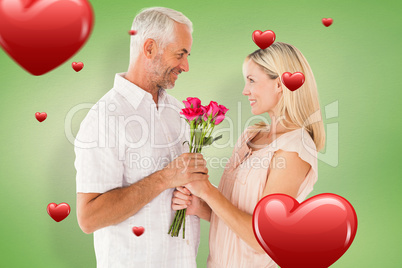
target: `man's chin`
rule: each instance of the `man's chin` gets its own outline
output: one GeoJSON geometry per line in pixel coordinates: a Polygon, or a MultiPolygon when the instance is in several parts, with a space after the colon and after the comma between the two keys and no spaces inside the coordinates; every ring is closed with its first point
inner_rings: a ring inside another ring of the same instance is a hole
{"type": "Polygon", "coordinates": [[[173,89],[175,85],[175,82],[174,81],[166,85],[165,89],[173,89]]]}
{"type": "Polygon", "coordinates": [[[174,85],[170,84],[167,84],[169,85],[164,85],[162,86],[158,85],[158,88],[161,89],[165,89],[165,90],[174,88],[175,85],[173,84],[174,85]]]}

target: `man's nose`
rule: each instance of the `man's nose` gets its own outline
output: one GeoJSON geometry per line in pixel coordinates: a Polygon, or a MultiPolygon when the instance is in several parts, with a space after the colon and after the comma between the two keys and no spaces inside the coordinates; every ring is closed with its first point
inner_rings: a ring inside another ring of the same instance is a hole
{"type": "Polygon", "coordinates": [[[180,65],[180,69],[181,67],[182,71],[187,72],[189,71],[189,66],[188,59],[189,58],[185,57],[180,65]]]}

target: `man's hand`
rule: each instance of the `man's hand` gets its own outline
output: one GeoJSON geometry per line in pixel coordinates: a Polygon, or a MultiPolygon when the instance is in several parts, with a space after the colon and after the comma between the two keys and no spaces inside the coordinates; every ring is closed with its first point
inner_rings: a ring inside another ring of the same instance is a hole
{"type": "Polygon", "coordinates": [[[201,154],[197,153],[184,153],[175,159],[164,168],[161,172],[161,174],[165,181],[168,188],[173,188],[184,185],[191,182],[199,180],[204,180],[208,179],[208,170],[206,166],[206,161],[201,154]]]}
{"type": "Polygon", "coordinates": [[[195,215],[207,221],[210,221],[211,213],[211,209],[205,201],[194,195],[192,195],[190,191],[184,187],[177,187],[173,194],[172,203],[172,209],[177,210],[186,209],[186,215],[195,215]]]}
{"type": "Polygon", "coordinates": [[[190,191],[184,187],[178,186],[180,187],[176,187],[176,189],[173,194],[172,203],[172,209],[175,210],[187,209],[186,211],[186,215],[197,215],[197,211],[201,206],[201,201],[198,197],[191,195],[190,191]]]}
{"type": "Polygon", "coordinates": [[[82,230],[86,233],[91,233],[101,228],[122,222],[136,213],[144,206],[166,189],[174,188],[191,182],[208,179],[206,163],[201,154],[188,153],[181,155],[166,166],[163,170],[158,171],[127,187],[117,188],[104,193],[77,193],[77,215],[79,224],[82,230]]]}

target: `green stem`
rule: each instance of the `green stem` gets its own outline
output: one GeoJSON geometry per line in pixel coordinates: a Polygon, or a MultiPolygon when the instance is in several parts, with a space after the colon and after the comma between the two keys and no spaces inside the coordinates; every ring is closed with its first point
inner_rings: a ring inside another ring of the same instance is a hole
{"type": "Polygon", "coordinates": [[[173,232],[173,228],[176,222],[177,218],[177,210],[173,221],[170,227],[168,234],[172,234],[173,232]]]}
{"type": "Polygon", "coordinates": [[[193,147],[193,142],[195,127],[195,123],[193,120],[190,124],[190,135],[189,150],[191,154],[193,147]]]}
{"type": "Polygon", "coordinates": [[[176,231],[177,233],[177,227],[179,223],[181,214],[181,210],[180,210],[176,212],[175,221],[175,222],[172,232],[171,236],[174,237],[172,236],[177,236],[176,231]]]}
{"type": "Polygon", "coordinates": [[[180,210],[180,219],[178,225],[176,229],[176,236],[175,234],[176,238],[179,234],[179,232],[181,228],[183,221],[183,215],[184,209],[182,210],[180,210]]]}
{"type": "Polygon", "coordinates": [[[175,221],[175,217],[174,220],[170,226],[168,233],[169,235],[171,233],[173,225],[175,221]]]}
{"type": "Polygon", "coordinates": [[[184,216],[183,231],[183,239],[185,239],[185,229],[186,215],[186,209],[184,209],[184,216]]]}
{"type": "Polygon", "coordinates": [[[182,224],[183,220],[183,211],[181,211],[181,215],[179,223],[176,230],[175,236],[178,237],[182,224]]]}
{"type": "Polygon", "coordinates": [[[178,217],[177,218],[178,214],[179,210],[178,212],[177,210],[173,221],[170,227],[168,234],[171,234],[169,233],[173,232],[173,228],[176,222],[178,217]]]}

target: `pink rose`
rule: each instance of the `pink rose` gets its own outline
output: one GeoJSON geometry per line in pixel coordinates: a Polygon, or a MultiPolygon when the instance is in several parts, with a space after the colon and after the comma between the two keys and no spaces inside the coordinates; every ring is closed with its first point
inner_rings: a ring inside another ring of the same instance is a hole
{"type": "Polygon", "coordinates": [[[214,125],[218,125],[220,123],[225,119],[225,115],[220,115],[216,116],[214,123],[213,121],[214,125]]]}
{"type": "Polygon", "coordinates": [[[185,108],[200,108],[201,106],[201,100],[195,97],[196,98],[190,97],[189,98],[188,96],[187,101],[183,101],[183,102],[185,106],[185,108]]]}
{"type": "Polygon", "coordinates": [[[223,105],[219,105],[219,111],[217,115],[215,117],[212,122],[215,124],[213,125],[218,125],[220,123],[225,119],[225,116],[226,112],[230,109],[228,109],[224,106],[223,105]]]}
{"type": "Polygon", "coordinates": [[[208,106],[206,106],[206,116],[208,117],[212,116],[210,117],[214,118],[220,110],[218,105],[217,102],[213,101],[212,100],[208,106]]]}
{"type": "Polygon", "coordinates": [[[226,112],[230,109],[227,108],[223,105],[219,105],[219,107],[220,111],[224,114],[226,114],[226,112]]]}
{"type": "Polygon", "coordinates": [[[208,120],[207,112],[208,110],[208,105],[206,106],[201,106],[202,111],[203,109],[203,114],[202,119],[207,122],[208,120]]]}
{"type": "Polygon", "coordinates": [[[203,115],[203,110],[200,108],[185,108],[179,113],[185,116],[188,121],[192,121],[198,119],[199,116],[203,115]]]}

